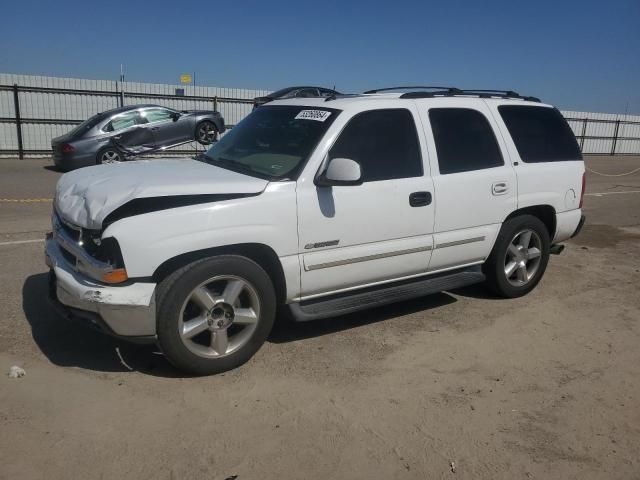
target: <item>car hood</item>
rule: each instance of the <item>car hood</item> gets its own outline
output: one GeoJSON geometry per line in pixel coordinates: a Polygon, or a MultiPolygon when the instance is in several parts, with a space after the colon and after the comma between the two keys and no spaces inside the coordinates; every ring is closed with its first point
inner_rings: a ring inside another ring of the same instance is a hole
{"type": "Polygon", "coordinates": [[[234,195],[259,194],[266,188],[268,181],[228,170],[198,161],[189,159],[151,159],[82,168],[63,175],[58,182],[56,189],[55,204],[56,211],[68,222],[89,229],[100,229],[105,218],[116,209],[135,199],[158,197],[201,195],[234,195]]]}

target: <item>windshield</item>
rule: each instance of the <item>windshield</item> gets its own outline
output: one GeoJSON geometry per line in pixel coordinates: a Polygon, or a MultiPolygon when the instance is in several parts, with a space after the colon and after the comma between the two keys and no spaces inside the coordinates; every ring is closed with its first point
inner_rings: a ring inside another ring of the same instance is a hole
{"type": "Polygon", "coordinates": [[[255,110],[226,134],[205,153],[203,160],[233,170],[268,179],[294,178],[298,173],[317,144],[339,113],[339,110],[315,107],[293,106],[264,106],[255,110]]]}

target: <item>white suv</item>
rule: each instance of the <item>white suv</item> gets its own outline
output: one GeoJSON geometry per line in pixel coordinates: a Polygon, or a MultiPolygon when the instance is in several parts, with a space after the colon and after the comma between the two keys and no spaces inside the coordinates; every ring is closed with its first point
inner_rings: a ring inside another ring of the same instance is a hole
{"type": "Polygon", "coordinates": [[[198,159],[159,159],[85,168],[62,176],[56,188],[52,232],[46,241],[46,260],[51,269],[51,298],[66,316],[79,317],[109,333],[135,341],[155,341],[175,366],[197,374],[217,373],[243,364],[258,350],[270,333],[278,306],[287,306],[296,321],[304,321],[335,316],[361,309],[481,282],[503,297],[517,297],[531,291],[541,279],[551,253],[561,252],[560,242],[576,235],[583,223],[584,165],[575,137],[557,109],[513,92],[479,91],[417,87],[413,90],[278,101],[259,107],[198,159]]]}

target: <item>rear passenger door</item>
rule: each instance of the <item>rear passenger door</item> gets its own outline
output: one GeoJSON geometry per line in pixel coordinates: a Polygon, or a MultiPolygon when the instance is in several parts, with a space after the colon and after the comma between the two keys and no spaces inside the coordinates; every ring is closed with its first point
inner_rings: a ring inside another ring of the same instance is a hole
{"type": "Polygon", "coordinates": [[[103,131],[108,132],[115,146],[123,149],[127,149],[133,152],[138,152],[142,149],[149,149],[153,147],[153,134],[143,126],[144,122],[138,110],[131,110],[119,114],[115,116],[103,127],[103,131]]]}
{"type": "Polygon", "coordinates": [[[502,222],[517,206],[517,184],[515,172],[489,110],[483,100],[477,99],[447,98],[422,102],[420,111],[427,135],[435,194],[435,206],[434,249],[429,270],[434,271],[482,262],[489,254],[502,222]]]}

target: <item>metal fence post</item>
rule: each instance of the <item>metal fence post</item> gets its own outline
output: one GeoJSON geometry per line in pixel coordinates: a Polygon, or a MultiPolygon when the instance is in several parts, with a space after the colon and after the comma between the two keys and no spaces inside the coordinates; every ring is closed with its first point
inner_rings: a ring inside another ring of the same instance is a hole
{"type": "Polygon", "coordinates": [[[619,128],[620,124],[620,120],[618,119],[615,124],[613,139],[612,143],[612,147],[610,155],[615,155],[616,146],[618,138],[619,128]]]}
{"type": "Polygon", "coordinates": [[[218,103],[217,96],[214,96],[213,101],[214,107],[214,111],[218,111],[218,103]]]}
{"type": "Polygon", "coordinates": [[[587,118],[584,118],[582,129],[580,145],[581,152],[584,148],[584,145],[586,133],[587,125],[587,118]]]}
{"type": "Polygon", "coordinates": [[[18,147],[18,151],[19,159],[24,159],[24,152],[22,132],[22,127],[20,111],[20,107],[18,89],[18,84],[13,85],[14,106],[16,127],[18,147]]]}

